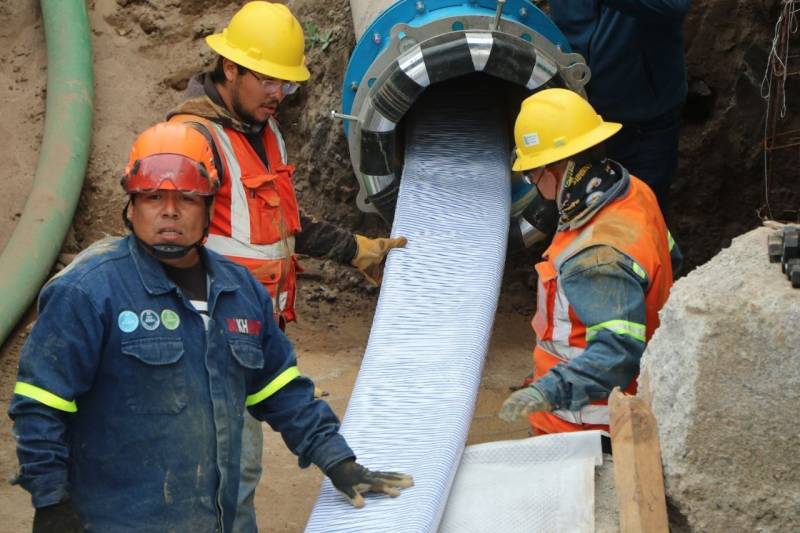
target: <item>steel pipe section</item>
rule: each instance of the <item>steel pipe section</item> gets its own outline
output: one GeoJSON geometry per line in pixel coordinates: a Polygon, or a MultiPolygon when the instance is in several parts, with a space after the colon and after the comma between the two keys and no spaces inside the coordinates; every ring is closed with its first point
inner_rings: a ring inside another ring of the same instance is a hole
{"type": "MultiPolygon", "coordinates": [[[[591,74],[581,55],[570,53],[569,44],[554,24],[533,4],[524,0],[510,0],[503,4],[488,0],[469,2],[453,0],[403,0],[395,3],[351,0],[355,31],[360,37],[352,56],[344,79],[342,113],[358,118],[345,123],[351,159],[360,187],[357,203],[361,211],[378,213],[391,224],[402,163],[398,154],[397,126],[420,95],[430,86],[475,72],[481,72],[522,87],[531,92],[545,86],[566,87],[581,93],[591,74]],[[499,8],[503,10],[498,25],[494,24],[499,8]]],[[[512,215],[518,218],[537,194],[517,176],[512,184],[512,215]]]]}

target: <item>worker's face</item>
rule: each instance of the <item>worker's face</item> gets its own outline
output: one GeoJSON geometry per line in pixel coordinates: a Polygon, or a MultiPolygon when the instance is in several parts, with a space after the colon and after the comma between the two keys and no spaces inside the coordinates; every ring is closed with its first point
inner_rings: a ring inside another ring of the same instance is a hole
{"type": "MultiPolygon", "coordinates": [[[[127,216],[133,227],[133,231],[138,238],[149,245],[166,244],[185,246],[191,246],[202,238],[207,224],[208,211],[204,197],[172,190],[158,190],[147,193],[140,193],[133,196],[127,210],[127,216]]],[[[199,258],[197,249],[193,248],[185,257],[172,260],[164,260],[164,262],[178,267],[187,267],[193,265],[199,258]]]]}
{"type": "Polygon", "coordinates": [[[231,99],[232,111],[242,120],[251,124],[263,124],[276,112],[279,105],[285,97],[282,80],[276,80],[245,69],[243,72],[239,72],[239,66],[225,58],[223,67],[231,89],[231,99]]]}
{"type": "Polygon", "coordinates": [[[567,164],[567,160],[562,160],[545,166],[536,168],[528,171],[528,178],[537,188],[541,196],[548,200],[555,200],[557,195],[559,185],[564,173],[567,164]]]}

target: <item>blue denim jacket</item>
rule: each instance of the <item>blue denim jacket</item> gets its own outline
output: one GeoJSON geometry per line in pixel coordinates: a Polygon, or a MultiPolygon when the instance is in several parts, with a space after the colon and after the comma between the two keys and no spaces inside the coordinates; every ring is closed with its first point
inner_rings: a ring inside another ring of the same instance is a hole
{"type": "Polygon", "coordinates": [[[44,287],[39,300],[39,317],[21,353],[18,381],[8,414],[15,421],[20,467],[19,483],[31,493],[34,507],[48,506],[69,496],[87,531],[230,531],[235,513],[244,408],[279,431],[304,468],[312,462],[323,470],[354,455],[338,431],[340,422],[327,404],[313,398],[313,383],[298,374],[292,345],[274,323],[270,298],[247,270],[206,249],[201,253],[208,272],[208,327],[180,289],[168,279],[158,261],[145,252],[132,236],[98,242],[44,287]]]}
{"type": "MultiPolygon", "coordinates": [[[[628,322],[645,325],[646,321],[645,295],[649,280],[636,272],[638,266],[632,258],[609,246],[595,246],[581,252],[568,260],[562,267],[559,278],[568,301],[577,316],[587,326],[616,321],[628,322]]],[[[592,401],[606,399],[615,386],[626,388],[639,372],[640,359],[645,349],[645,342],[630,335],[604,328],[597,332],[581,354],[567,363],[557,365],[534,383],[555,408],[577,411],[592,401]]],[[[676,244],[670,251],[674,272],[679,270],[683,259],[676,244]]]]}

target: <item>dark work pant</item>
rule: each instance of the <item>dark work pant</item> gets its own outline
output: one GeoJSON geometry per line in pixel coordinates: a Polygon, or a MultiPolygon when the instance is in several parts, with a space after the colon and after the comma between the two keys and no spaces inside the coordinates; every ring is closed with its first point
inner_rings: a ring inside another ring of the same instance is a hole
{"type": "Polygon", "coordinates": [[[678,162],[678,146],[681,123],[681,106],[649,121],[636,123],[623,123],[622,130],[610,138],[606,144],[608,157],[620,163],[633,175],[647,183],[655,193],[662,211],[666,217],[669,201],[669,187],[678,162]]]}

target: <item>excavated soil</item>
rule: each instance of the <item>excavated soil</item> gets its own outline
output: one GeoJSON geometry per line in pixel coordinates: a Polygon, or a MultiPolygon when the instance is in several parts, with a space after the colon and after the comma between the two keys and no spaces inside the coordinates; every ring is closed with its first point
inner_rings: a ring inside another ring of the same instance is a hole
{"type": "MultiPolygon", "coordinates": [[[[706,261],[734,237],[757,225],[765,203],[762,158],[765,104],[759,92],[780,2],[773,0],[695,0],[686,23],[686,50],[691,83],[681,144],[681,164],[673,186],[672,230],[685,253],[689,269],[706,261]]],[[[159,119],[178,102],[191,74],[209,67],[213,57],[201,38],[220,28],[242,3],[222,0],[89,0],[96,91],[91,158],[80,203],[62,252],[75,253],[103,235],[123,233],[120,214],[124,200],[116,181],[132,140],[138,132],[159,119]]],[[[386,232],[378,220],[360,213],[355,206],[356,187],[341,126],[328,118],[328,112],[339,107],[341,80],[354,42],[347,0],[295,0],[286,2],[302,22],[316,24],[307,52],[313,79],[298,94],[287,99],[279,115],[292,159],[298,165],[297,190],[302,206],[311,213],[372,236],[386,232]]],[[[46,75],[46,56],[40,10],[35,0],[0,2],[0,85],[3,89],[0,158],[4,190],[0,198],[0,248],[4,247],[15,227],[31,184],[43,128],[46,75]]],[[[343,414],[366,342],[378,293],[351,270],[325,261],[306,260],[307,271],[300,280],[300,322],[289,329],[304,372],[316,379],[337,412],[343,414]]],[[[532,337],[528,323],[534,300],[531,267],[536,255],[529,253],[509,259],[492,343],[469,438],[470,443],[525,436],[524,423],[511,427],[501,424],[494,414],[511,386],[529,372],[532,337]]],[[[263,531],[300,531],[312,505],[322,476],[314,469],[300,470],[278,436],[270,433],[266,441],[264,478],[257,494],[258,520],[263,531]]],[[[777,153],[768,193],[774,217],[797,219],[798,193],[795,172],[799,150],[777,153]]],[[[0,532],[29,530],[32,512],[26,492],[0,482],[0,532]]],[[[5,411],[15,379],[18,352],[27,332],[23,323],[0,351],[0,403],[5,411]]],[[[11,478],[16,467],[10,421],[0,414],[0,481],[11,478]]],[[[788,130],[793,123],[791,108],[796,89],[789,84],[789,118],[780,126],[788,130]]]]}

